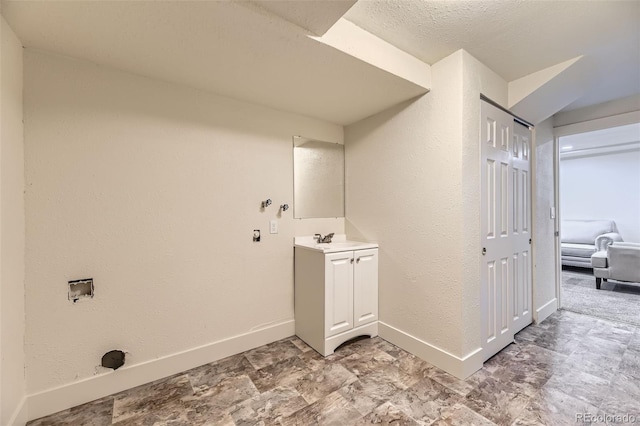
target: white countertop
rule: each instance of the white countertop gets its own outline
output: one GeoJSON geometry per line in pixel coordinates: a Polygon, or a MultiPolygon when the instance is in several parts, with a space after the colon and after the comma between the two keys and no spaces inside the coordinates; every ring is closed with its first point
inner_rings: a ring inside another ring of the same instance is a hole
{"type": "Polygon", "coordinates": [[[336,252],[379,248],[377,243],[364,242],[349,240],[347,239],[345,234],[335,234],[331,243],[318,243],[316,239],[312,236],[295,237],[294,242],[294,247],[317,251],[324,253],[332,253],[336,252]]]}

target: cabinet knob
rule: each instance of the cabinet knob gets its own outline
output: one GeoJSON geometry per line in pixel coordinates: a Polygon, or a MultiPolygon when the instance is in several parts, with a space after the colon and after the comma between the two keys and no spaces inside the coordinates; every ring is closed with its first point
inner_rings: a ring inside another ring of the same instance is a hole
{"type": "Polygon", "coordinates": [[[350,260],[351,265],[352,264],[354,263],[354,259],[352,257],[350,260]]]}
{"type": "Polygon", "coordinates": [[[360,262],[360,258],[357,258],[356,263],[359,263],[360,262]]]}

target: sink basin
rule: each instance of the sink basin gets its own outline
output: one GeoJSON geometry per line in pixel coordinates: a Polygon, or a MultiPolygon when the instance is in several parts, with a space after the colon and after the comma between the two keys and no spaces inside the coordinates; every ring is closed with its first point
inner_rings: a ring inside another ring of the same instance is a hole
{"type": "Polygon", "coordinates": [[[345,242],[341,242],[321,243],[315,245],[319,248],[325,249],[340,248],[344,248],[346,249],[361,245],[364,243],[352,241],[343,241],[345,242]]]}
{"type": "Polygon", "coordinates": [[[347,240],[344,234],[334,236],[334,240],[330,243],[319,243],[312,237],[295,237],[295,247],[327,253],[375,248],[379,247],[376,243],[360,242],[359,241],[347,240]]]}

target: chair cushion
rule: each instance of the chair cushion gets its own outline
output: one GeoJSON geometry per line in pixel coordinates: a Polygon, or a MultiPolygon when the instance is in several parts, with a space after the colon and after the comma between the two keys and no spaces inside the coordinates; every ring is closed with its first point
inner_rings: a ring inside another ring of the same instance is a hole
{"type": "Polygon", "coordinates": [[[610,220],[563,220],[561,231],[562,243],[589,244],[595,244],[595,240],[597,236],[610,232],[615,232],[616,230],[615,222],[610,220]]]}
{"type": "Polygon", "coordinates": [[[561,256],[562,266],[572,266],[586,268],[592,268],[591,263],[591,257],[581,257],[565,256],[561,256]]]}
{"type": "Polygon", "coordinates": [[[570,256],[590,258],[596,251],[595,245],[582,244],[566,243],[561,243],[561,252],[562,256],[570,256]]]}
{"type": "Polygon", "coordinates": [[[606,268],[607,266],[607,252],[605,251],[601,251],[594,253],[591,257],[591,263],[593,268],[606,268]]]}

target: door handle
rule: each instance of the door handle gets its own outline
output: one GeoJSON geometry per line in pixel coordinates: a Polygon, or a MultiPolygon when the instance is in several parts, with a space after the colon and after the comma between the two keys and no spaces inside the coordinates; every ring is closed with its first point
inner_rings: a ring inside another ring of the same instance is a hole
{"type": "Polygon", "coordinates": [[[483,257],[485,254],[486,256],[487,251],[486,247],[483,247],[482,252],[483,257]]]}

